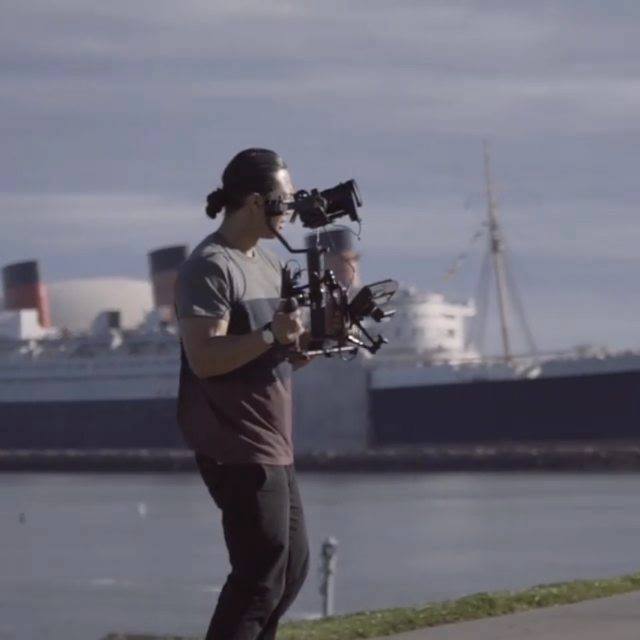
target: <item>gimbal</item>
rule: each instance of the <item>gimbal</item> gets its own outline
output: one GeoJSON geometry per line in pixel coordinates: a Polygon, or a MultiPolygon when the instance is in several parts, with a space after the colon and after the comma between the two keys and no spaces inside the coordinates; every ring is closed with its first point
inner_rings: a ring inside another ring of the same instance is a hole
{"type": "MultiPolygon", "coordinates": [[[[331,248],[318,241],[305,249],[294,249],[273,225],[269,225],[274,234],[291,254],[306,254],[308,284],[298,284],[301,274],[289,275],[287,290],[283,293],[287,297],[283,311],[292,312],[300,306],[310,307],[311,338],[303,354],[311,356],[323,354],[327,356],[343,353],[355,353],[360,347],[375,354],[387,340],[381,335],[373,337],[361,323],[369,317],[378,322],[393,315],[396,311],[392,309],[384,310],[380,307],[388,302],[397,290],[398,282],[389,279],[363,286],[350,302],[347,291],[337,279],[333,271],[325,267],[325,257],[331,248]]],[[[362,204],[356,182],[351,180],[326,190],[299,191],[295,194],[293,202],[269,201],[268,215],[278,215],[287,210],[292,211],[291,222],[299,217],[304,227],[314,229],[326,226],[341,216],[348,215],[351,220],[361,222],[357,210],[362,204]]]]}

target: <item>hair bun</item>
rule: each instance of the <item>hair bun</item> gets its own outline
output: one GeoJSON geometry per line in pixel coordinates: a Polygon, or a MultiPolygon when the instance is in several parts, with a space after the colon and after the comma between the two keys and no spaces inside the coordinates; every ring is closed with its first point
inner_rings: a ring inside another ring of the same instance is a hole
{"type": "Polygon", "coordinates": [[[207,205],[205,211],[207,216],[214,219],[218,213],[226,206],[226,197],[223,188],[218,188],[207,196],[207,205]]]}

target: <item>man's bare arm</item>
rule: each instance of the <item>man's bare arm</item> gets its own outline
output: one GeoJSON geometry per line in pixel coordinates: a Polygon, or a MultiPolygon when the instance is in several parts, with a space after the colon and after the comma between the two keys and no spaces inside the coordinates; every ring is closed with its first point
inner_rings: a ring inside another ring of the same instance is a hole
{"type": "Polygon", "coordinates": [[[179,328],[187,359],[191,368],[195,375],[201,378],[225,374],[253,360],[269,349],[269,345],[264,342],[261,336],[262,329],[257,329],[251,333],[240,335],[227,335],[228,327],[228,319],[219,319],[207,317],[187,317],[179,320],[179,328]]]}
{"type": "MultiPolygon", "coordinates": [[[[179,329],[189,365],[196,376],[203,378],[227,373],[242,366],[266,352],[271,347],[262,338],[262,327],[250,333],[239,335],[227,335],[228,327],[228,319],[219,319],[208,317],[187,317],[179,320],[179,329]]],[[[288,313],[277,310],[272,321],[272,330],[276,340],[281,344],[291,344],[305,331],[299,319],[299,311],[288,313]]]]}

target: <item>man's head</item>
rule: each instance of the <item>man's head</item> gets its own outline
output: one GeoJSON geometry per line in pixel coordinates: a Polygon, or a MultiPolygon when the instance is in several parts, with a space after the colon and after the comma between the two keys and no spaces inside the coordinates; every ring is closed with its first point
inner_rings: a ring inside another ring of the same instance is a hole
{"type": "Polygon", "coordinates": [[[275,152],[265,149],[247,149],[237,154],[226,167],[222,177],[222,187],[208,195],[206,212],[208,216],[214,218],[224,207],[226,220],[233,215],[247,233],[258,238],[271,238],[276,237],[270,227],[280,230],[289,216],[286,212],[279,215],[266,215],[270,208],[267,204],[272,201],[289,202],[293,200],[294,190],[287,166],[281,157],[275,152]]]}

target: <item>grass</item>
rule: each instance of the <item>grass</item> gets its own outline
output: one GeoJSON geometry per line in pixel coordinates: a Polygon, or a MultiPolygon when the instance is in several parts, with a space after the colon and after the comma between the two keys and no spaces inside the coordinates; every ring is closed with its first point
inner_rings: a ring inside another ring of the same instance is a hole
{"type": "MultiPolygon", "coordinates": [[[[362,612],[309,621],[289,622],[282,625],[278,635],[279,640],[350,640],[383,636],[423,628],[508,614],[557,605],[568,604],[640,590],[640,572],[619,577],[599,580],[584,580],[541,585],[515,592],[505,591],[478,593],[457,599],[427,604],[419,607],[399,608],[362,612]]],[[[110,634],[103,640],[188,640],[170,636],[161,637],[140,635],[110,634]]]]}

